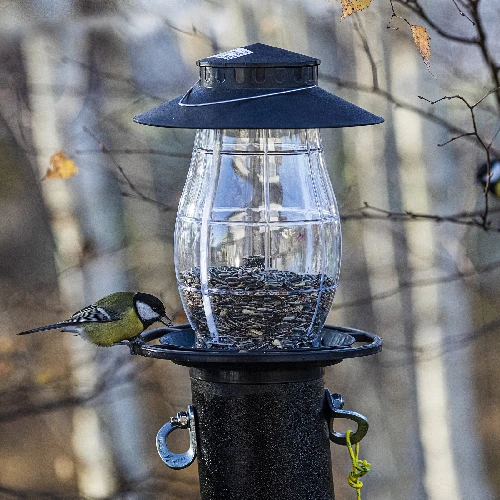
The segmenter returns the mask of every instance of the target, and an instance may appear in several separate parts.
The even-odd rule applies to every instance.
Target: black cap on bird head
[[[137,292],[133,297],[134,303],[134,308],[138,316],[145,328],[158,321],[162,322],[167,326],[172,326],[171,320],[167,317],[164,305],[158,298],[153,295],[141,292]]]

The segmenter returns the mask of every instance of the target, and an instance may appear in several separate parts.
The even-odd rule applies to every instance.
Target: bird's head
[[[144,326],[146,328],[156,322],[159,321],[163,323],[167,326],[172,326],[173,324],[166,314],[164,305],[157,297],[143,292],[137,292],[134,296],[134,307],[137,314]]]
[[[493,159],[490,163],[490,173],[489,190],[497,195],[496,187],[500,180],[500,159]],[[484,186],[486,186],[488,178],[487,167],[487,163],[483,163],[485,164],[480,165],[477,172],[477,181]]]

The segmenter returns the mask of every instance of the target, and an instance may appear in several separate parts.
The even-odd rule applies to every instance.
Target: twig
[[[118,360],[101,373],[100,381],[89,394],[78,395],[74,395],[46,401],[29,406],[22,407],[4,411],[0,413],[0,422],[9,422],[17,419],[77,406],[83,406],[91,402],[115,389],[119,389],[131,381],[135,377],[134,373],[130,373],[124,374],[120,369],[124,366],[122,360]]]
[[[357,33],[360,38],[363,45],[364,50],[368,58],[371,67],[372,75],[372,82],[373,90],[377,91],[379,87],[378,78],[378,71],[376,62],[370,49],[366,35],[360,21],[358,21],[358,18],[354,17],[354,26]]]
[[[500,124],[497,128],[497,129],[490,142],[488,145],[488,149],[491,149],[491,147],[498,134],[500,133]]]
[[[500,327],[500,318],[496,318],[490,322],[472,331],[458,335],[454,334],[446,337],[437,343],[430,343],[417,349],[408,346],[393,344],[389,342],[384,342],[384,350],[388,351],[405,352],[409,354],[401,359],[383,362],[382,361],[381,366],[390,368],[410,366],[414,364],[433,360],[445,354],[465,348],[469,344],[493,332]]]
[[[471,45],[476,45],[480,50],[483,60],[489,71],[490,77],[494,87],[499,88],[500,86],[499,65],[494,62],[493,55],[490,50],[487,43],[487,34],[484,28],[481,14],[479,8],[480,0],[470,0],[467,4],[470,17],[466,15],[458,6],[455,0],[453,0],[460,13],[472,23],[476,31],[477,36],[473,38],[469,38],[453,35],[445,31],[433,21],[420,4],[418,0],[389,0],[393,11],[393,17],[400,17],[395,14],[394,9],[393,2],[396,2],[404,6],[416,14],[439,35],[446,39],[453,41]],[[496,91],[497,104],[500,108],[500,92]]]
[[[447,222],[462,225],[480,227],[487,231],[500,232],[500,227],[492,226],[489,220],[483,221],[484,211],[472,212],[464,212],[457,214],[441,216],[441,215],[418,213],[410,211],[400,212],[394,212],[370,205],[364,201],[364,206],[358,210],[362,213],[354,214],[341,214],[341,219],[345,221],[351,220],[370,219],[408,221],[433,221],[437,223]],[[500,212],[500,206],[498,209],[490,210],[489,213]]]
[[[455,35],[445,31],[430,18],[417,0],[410,1],[406,0],[389,0],[391,5],[392,11],[391,19],[395,17],[405,19],[395,13],[393,2],[397,2],[419,16],[426,24],[442,37],[449,40],[465,44],[479,44],[479,38],[469,38],[458,35]]]
[[[490,95],[498,91],[500,87],[496,87],[488,92],[474,104],[470,104],[462,95],[445,96],[433,101],[419,95],[419,98],[433,105],[444,100],[450,100],[457,99],[463,102],[468,108],[470,112],[473,131],[457,135],[456,137],[452,138],[441,145],[449,144],[452,141],[462,137],[473,136],[485,151],[486,155],[487,172],[486,173],[486,181],[484,189],[484,210],[480,217],[482,221],[481,226],[486,230],[491,228],[488,218],[489,210],[489,193],[491,174],[491,153],[490,151],[493,139],[488,145],[479,133],[475,112],[475,108],[485,100]]]
[[[176,206],[170,206],[156,200],[152,198],[145,198],[142,196],[140,196],[122,191],[120,194],[124,197],[142,200],[157,206],[163,211],[176,211],[178,207]]]
[[[162,20],[166,26],[173,30],[177,32],[185,35],[198,37],[203,39],[213,44],[214,40],[213,36],[209,36],[201,31],[193,25],[191,27],[191,31],[186,30],[174,25],[166,19]]]
[[[159,149],[155,149],[151,148],[147,149],[134,149],[130,148],[112,149],[107,148],[107,152],[111,154],[143,155],[142,154],[166,156],[176,158],[191,159],[191,154],[187,153],[183,153],[171,152]],[[97,149],[79,149],[74,152],[75,155],[82,155],[100,153],[102,152],[102,147]]]
[[[341,78],[331,75],[326,75],[321,78],[329,81],[341,88],[347,88],[361,92],[373,94],[381,97],[391,104],[399,108],[410,111],[430,122],[437,124],[448,130],[452,134],[461,135],[465,135],[470,132],[464,130],[452,123],[432,113],[397,98],[390,92],[381,88],[375,89],[369,85],[364,85],[357,82],[345,80]],[[490,151],[494,154],[500,157],[500,149],[495,149],[491,146]],[[477,141],[473,138],[474,142]]]
[[[475,26],[476,23],[463,12],[458,5],[456,1],[457,0],[452,0],[455,6],[459,12],[461,16],[465,17],[468,20]]]
[[[403,281],[396,286],[387,290],[351,301],[339,302],[333,304],[332,309],[341,309],[361,306],[372,303],[375,301],[386,299],[398,294],[403,290],[419,287],[424,287],[448,283],[459,280],[476,276],[480,274],[491,272],[500,268],[500,261],[496,261],[482,266],[478,266],[471,270],[434,278],[426,278]]]
[[[93,132],[88,129],[88,127],[84,126],[83,129],[91,138],[95,140],[99,147],[102,152],[109,157],[115,167],[121,175],[129,188],[134,193],[136,198],[159,206],[166,210],[170,210],[170,207],[142,193],[133,183],[129,178],[119,163],[115,159],[111,153],[111,150],[106,147],[103,142],[100,141]],[[135,197],[125,193],[122,193],[123,196]]]
[[[475,132],[471,132],[467,133],[461,134],[450,139],[442,143],[438,143],[437,145],[438,147],[442,147],[458,139],[463,138],[469,136],[475,136]]]

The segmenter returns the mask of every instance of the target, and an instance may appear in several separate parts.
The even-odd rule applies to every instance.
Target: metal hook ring
[[[336,393],[332,394],[326,388],[325,393],[327,405],[329,430],[329,437],[332,442],[341,445],[347,445],[346,438],[346,434],[335,431],[333,427],[333,420],[336,418],[343,418],[352,420],[357,423],[357,430],[349,436],[351,444],[355,444],[361,441],[367,433],[369,427],[368,420],[362,415],[356,412],[342,409],[344,405],[344,401],[341,395]]]
[[[158,431],[156,439],[157,450],[161,458],[167,466],[173,469],[182,469],[189,466],[193,462],[196,457],[197,451],[196,433],[194,411],[193,407],[189,404],[187,412],[180,412],[167,423]],[[176,429],[189,429],[190,443],[189,449],[186,452],[179,454],[171,452],[167,445],[167,436]]]

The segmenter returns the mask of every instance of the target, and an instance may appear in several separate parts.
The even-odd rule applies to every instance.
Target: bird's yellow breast
[[[121,319],[109,322],[99,323],[87,323],[85,326],[85,332],[81,335],[94,344],[105,347],[110,346],[117,342],[131,339],[139,335],[144,330],[144,326],[138,317],[133,308],[131,308],[124,313]]]

